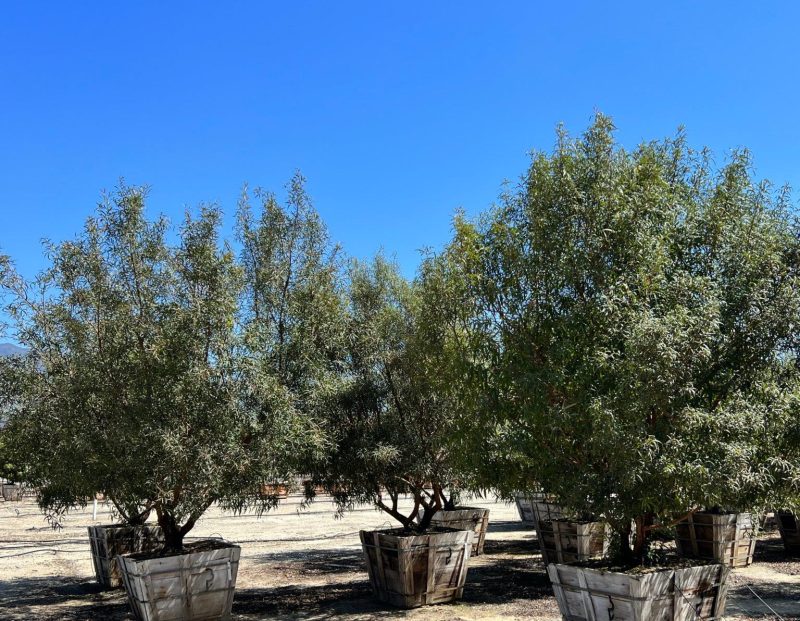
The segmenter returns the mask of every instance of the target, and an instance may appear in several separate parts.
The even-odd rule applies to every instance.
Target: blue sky
[[[0,250],[13,256],[27,277],[43,266],[40,238],[63,239],[76,235],[104,188],[112,188],[119,178],[151,186],[150,210],[178,219],[184,208],[202,201],[219,201],[230,220],[243,182],[280,191],[296,168],[307,176],[311,195],[334,236],[352,256],[366,257],[381,248],[397,257],[407,274],[412,274],[423,246],[439,247],[449,238],[451,214],[460,206],[473,214],[493,202],[504,178],[516,178],[525,168],[529,149],[550,149],[558,121],[579,133],[598,109],[615,117],[623,145],[670,135],[683,123],[693,146],[710,145],[722,160],[733,146],[751,147],[759,175],[798,186],[800,158],[800,89],[797,36],[800,6],[794,3],[695,2],[619,3],[385,3],[267,2],[6,3],[0,12]]]

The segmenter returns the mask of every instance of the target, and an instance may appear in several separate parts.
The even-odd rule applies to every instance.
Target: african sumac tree
[[[332,447],[325,462],[319,465],[317,480],[330,490],[341,511],[358,503],[372,503],[406,527],[425,531],[437,509],[450,508],[462,484],[452,462],[447,441],[452,414],[448,393],[435,390],[436,367],[430,357],[436,350],[428,346],[436,328],[425,322],[424,306],[425,292],[421,282],[409,282],[399,273],[397,266],[378,256],[372,263],[353,262],[350,272],[346,335],[339,386],[329,402],[327,425]],[[412,505],[406,513],[399,504],[403,494],[411,495]]]
[[[800,230],[786,192],[754,179],[747,151],[735,152],[725,167],[713,169],[710,154],[687,149],[683,135],[626,151],[614,143],[612,121],[600,114],[584,136],[574,140],[561,131],[552,154],[536,153],[520,183],[503,194],[498,205],[475,222],[458,219],[454,241],[438,260],[461,279],[454,312],[478,347],[462,349],[463,377],[480,385],[464,392],[473,395],[472,416],[460,418],[461,434],[502,447],[505,438],[517,472],[526,472],[575,511],[605,517],[617,533],[618,555],[629,562],[644,558],[654,517],[667,521],[701,507],[756,508],[780,493],[797,496],[799,463],[784,454],[789,420],[797,421],[797,339],[800,314]],[[635,525],[634,546],[627,545],[632,521]]]
[[[16,323],[16,338],[30,350],[29,385],[10,421],[15,429],[15,444],[34,485],[39,488],[42,508],[59,513],[85,503],[95,491],[104,491],[127,521],[137,522],[153,511],[163,529],[168,550],[180,550],[184,537],[212,502],[238,510],[250,504],[267,509],[275,500],[255,495],[256,482],[274,477],[275,454],[281,455],[283,438],[273,430],[293,414],[279,390],[272,391],[269,417],[248,408],[237,319],[244,278],[233,252],[219,240],[221,213],[215,206],[202,206],[196,216],[187,215],[173,246],[168,241],[169,225],[161,218],[151,221],[145,217],[145,191],[125,185],[103,202],[77,239],[47,246],[51,266],[30,284],[21,279],[5,261],[3,281],[8,298],[8,311]]]
[[[340,249],[332,243],[326,228],[305,190],[303,178],[298,172],[289,183],[287,201],[282,205],[274,194],[261,190],[254,192],[260,206],[255,210],[247,193],[242,196],[238,210],[236,235],[241,247],[240,260],[244,273],[244,287],[240,314],[242,329],[242,366],[247,378],[246,402],[260,419],[274,419],[274,396],[278,394],[293,416],[283,418],[281,424],[271,423],[267,429],[276,436],[269,444],[282,446],[284,450],[275,463],[283,465],[270,482],[287,483],[294,472],[305,473],[310,461],[320,459],[325,447],[325,437],[320,420],[321,408],[337,385],[344,332],[344,303]],[[263,436],[253,441],[264,442]]]

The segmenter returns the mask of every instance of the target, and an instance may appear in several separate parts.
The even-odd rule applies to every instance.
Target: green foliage
[[[23,473],[21,469],[16,465],[15,460],[12,456],[9,444],[11,440],[7,431],[0,429],[0,477],[6,480],[10,483],[19,483],[22,479]]]
[[[13,454],[13,440],[11,432],[8,426],[9,419],[17,408],[19,401],[18,397],[21,386],[18,380],[20,369],[24,363],[24,359],[17,357],[0,357],[0,476],[12,483],[22,480],[22,469],[16,464],[16,460]],[[4,259],[0,257],[0,263]]]
[[[338,390],[332,396],[327,422],[332,448],[325,463],[318,465],[317,477],[334,496],[341,510],[362,502],[373,503],[408,528],[427,528],[435,511],[443,507],[450,508],[461,483],[453,467],[447,443],[453,412],[447,391],[437,392],[434,377],[437,372],[431,338],[436,332],[436,318],[425,316],[424,307],[429,296],[421,282],[409,283],[399,273],[395,265],[378,256],[371,264],[354,262],[351,268],[343,369]],[[399,495],[412,494],[414,505],[408,514],[399,507]]]
[[[241,199],[237,219],[237,238],[241,245],[241,264],[244,270],[245,285],[241,308],[242,338],[242,369],[246,379],[248,407],[257,412],[259,419],[274,417],[273,395],[280,395],[294,415],[278,424],[273,420],[268,428],[276,436],[269,444],[283,446],[284,452],[277,461],[302,472],[310,459],[319,459],[325,447],[324,436],[319,423],[321,408],[337,384],[344,327],[340,256],[340,249],[331,243],[326,229],[304,189],[304,179],[298,172],[289,183],[287,204],[282,206],[273,194],[256,189],[255,195],[260,201],[260,213],[255,214],[246,192]],[[287,483],[291,468],[276,477]]]
[[[146,220],[144,190],[125,186],[102,203],[77,240],[47,245],[51,267],[28,285],[5,263],[3,283],[10,296],[8,311],[17,324],[17,338],[31,350],[20,402],[11,417],[15,448],[31,483],[39,488],[41,507],[56,514],[86,503],[96,491],[105,492],[126,520],[136,522],[155,511],[170,548],[180,549],[185,535],[212,502],[237,510],[252,505],[266,510],[276,499],[259,495],[260,483],[281,476],[287,469],[280,459],[297,439],[285,430],[293,427],[297,415],[281,384],[253,377],[245,363],[239,325],[239,304],[247,273],[237,264],[233,252],[219,241],[221,213],[215,206],[203,206],[195,217],[187,214],[174,247],[167,242],[168,224],[162,219]]]
[[[576,511],[605,516],[619,533],[627,532],[633,519],[640,526],[636,554],[642,555],[647,525],[654,515],[667,519],[703,505],[745,510],[798,494],[797,426],[798,414],[798,318],[800,314],[800,235],[787,192],[753,180],[748,152],[736,152],[721,170],[712,169],[709,153],[689,150],[681,133],[675,139],[644,144],[630,153],[615,145],[611,120],[600,115],[586,133],[576,141],[561,131],[553,154],[534,153],[528,173],[502,196],[500,204],[473,224],[458,218],[455,239],[445,253],[431,261],[460,284],[451,288],[449,322],[464,328],[455,335],[467,402],[458,424],[466,443],[488,446],[488,458],[479,460],[486,480],[496,481],[499,468],[517,488],[535,481]]]

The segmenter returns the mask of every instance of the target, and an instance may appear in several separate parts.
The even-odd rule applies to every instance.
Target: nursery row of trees
[[[630,562],[644,560],[651,528],[701,508],[795,507],[800,497],[800,227],[788,192],[755,179],[747,152],[738,152],[717,169],[709,153],[688,148],[682,135],[627,151],[614,143],[611,119],[602,116],[578,139],[560,131],[553,153],[536,153],[519,183],[508,185],[496,205],[475,219],[457,215],[450,244],[424,259],[415,279],[404,278],[394,263],[380,256],[369,262],[347,260],[312,207],[299,175],[290,182],[285,203],[265,191],[243,196],[237,212],[234,241],[221,240],[222,213],[213,205],[187,215],[176,236],[164,218],[147,219],[144,189],[124,185],[104,200],[76,240],[46,245],[50,267],[30,282],[18,276],[9,257],[0,258],[2,284],[13,336],[32,353],[2,362],[3,442],[52,519],[104,492],[125,521],[138,524],[154,513],[170,549],[180,549],[185,535],[213,502],[229,510],[270,510],[279,500],[268,485],[302,474],[331,493],[342,511],[360,502],[374,503],[409,529],[425,530],[436,510],[451,507],[461,492],[545,489],[578,516],[602,516],[615,530],[616,555]],[[413,499],[411,513],[403,512],[398,499],[408,493]]]

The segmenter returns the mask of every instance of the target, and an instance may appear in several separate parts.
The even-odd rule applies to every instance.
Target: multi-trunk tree
[[[269,420],[273,404],[269,394],[279,394],[294,414],[290,425],[268,425],[266,431],[273,436],[268,444],[286,449],[276,462],[283,465],[266,484],[290,484],[294,473],[305,473],[309,462],[319,458],[325,447],[325,436],[321,423],[321,406],[337,385],[344,330],[343,315],[344,306],[341,249],[331,241],[325,225],[314,208],[304,186],[306,180],[298,173],[289,181],[287,201],[283,206],[274,194],[260,190],[253,192],[259,206],[255,209],[246,191],[242,197],[237,214],[236,238],[241,247],[240,260],[244,275],[244,287],[241,305],[241,367],[247,378],[245,396],[249,408],[256,412],[259,419]],[[267,395],[250,392],[249,387],[262,387]],[[263,433],[253,441],[265,441]]]
[[[438,334],[437,317],[426,313],[426,289],[421,281],[409,282],[399,272],[396,265],[378,256],[372,263],[353,262],[350,270],[345,334],[338,387],[329,397],[326,421],[331,447],[324,461],[316,465],[316,480],[331,492],[341,511],[358,503],[371,503],[395,519],[406,529],[426,530],[438,509],[451,509],[465,483],[454,468],[448,440],[453,412],[449,391],[436,389],[436,359],[438,348],[432,346]],[[409,505],[402,504],[405,494],[410,498]]]
[[[713,169],[710,154],[687,149],[683,136],[626,151],[614,143],[612,121],[601,115],[579,140],[562,133],[552,154],[536,153],[526,174],[503,194],[498,205],[473,223],[459,217],[453,242],[434,262],[453,279],[448,322],[463,328],[455,334],[466,401],[458,424],[465,441],[492,446],[502,466],[504,446],[512,478],[524,472],[575,512],[604,517],[615,530],[618,556],[630,562],[643,560],[655,517],[665,523],[701,507],[753,508],[797,494],[800,464],[785,453],[788,429],[798,418],[797,339],[800,322],[800,230],[787,192],[755,180],[747,152],[736,152],[722,169]]]
[[[238,264],[233,251],[219,239],[221,211],[204,205],[196,216],[187,215],[172,244],[169,226],[163,219],[147,220],[143,189],[124,186],[102,203],[77,239],[47,246],[51,266],[30,284],[19,277],[5,259],[3,278],[10,314],[16,325],[16,338],[30,350],[26,389],[11,416],[13,445],[31,483],[39,489],[41,507],[56,514],[86,503],[97,490],[105,493],[126,521],[136,524],[153,512],[164,532],[167,550],[181,550],[185,536],[213,502],[234,510],[253,505],[264,510],[276,504],[275,496],[261,493],[260,483],[286,475],[286,455],[292,455],[306,430],[292,400],[275,373],[254,373],[247,361],[240,310],[247,271]]]

